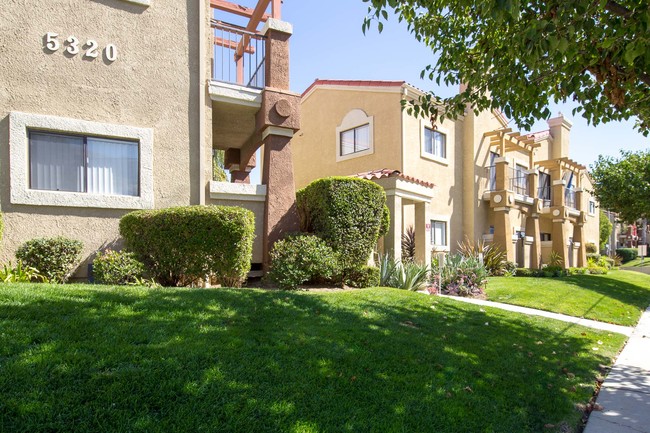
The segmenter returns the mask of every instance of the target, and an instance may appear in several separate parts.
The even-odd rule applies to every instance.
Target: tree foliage
[[[529,128],[538,118],[548,118],[551,114],[546,106],[550,100],[563,101],[571,98],[580,105],[575,109],[592,124],[638,117],[638,130],[647,135],[650,127],[650,8],[646,0],[535,0],[526,2],[517,0],[363,0],[369,4],[369,15],[363,23],[363,30],[367,31],[375,20],[380,32],[391,11],[395,11],[400,21],[405,21],[416,39],[430,48],[437,56],[436,63],[425,67],[421,76],[448,85],[468,84],[459,94],[445,99],[437,99],[431,94],[408,104],[408,110],[418,115],[430,115],[435,123],[442,118],[454,118],[463,113],[468,102],[477,112],[489,109],[501,109],[522,128]]]
[[[605,245],[609,243],[609,239],[613,228],[613,224],[601,208],[599,216],[599,240],[601,249],[603,249]]]
[[[601,207],[618,213],[620,221],[633,222],[640,218],[650,218],[650,152],[646,151],[635,152],[621,151],[621,158],[606,157],[601,155],[592,167],[591,174],[594,180],[594,194],[598,198]]]

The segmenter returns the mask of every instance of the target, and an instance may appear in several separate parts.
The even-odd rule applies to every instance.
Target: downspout
[[[199,172],[198,176],[199,190],[199,204],[204,206],[206,201],[205,194],[204,174],[205,168],[205,129],[206,116],[205,103],[206,99],[205,94],[206,90],[205,59],[206,38],[205,37],[206,13],[206,0],[197,0],[199,8],[199,63],[199,87],[198,85],[199,121],[198,129],[199,137],[198,143],[199,161]]]

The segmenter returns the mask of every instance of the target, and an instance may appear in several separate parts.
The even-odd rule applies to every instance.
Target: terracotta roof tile
[[[430,188],[434,188],[435,184],[418,179],[411,176],[404,175],[398,170],[384,168],[365,172],[357,173],[350,176],[370,180],[384,178],[394,177],[398,177],[407,181],[424,186]]]
[[[549,137],[550,137],[550,131],[548,130],[542,130],[544,131],[539,131],[528,134],[527,137],[532,138],[537,142],[545,139]]]

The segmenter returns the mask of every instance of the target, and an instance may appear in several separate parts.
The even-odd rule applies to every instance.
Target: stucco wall
[[[5,235],[0,255],[0,262],[12,259],[15,248],[24,241],[39,236],[64,235],[84,241],[84,257],[116,239],[119,219],[127,210],[23,205],[10,204],[9,151],[9,112],[15,111],[153,129],[153,203],[156,208],[200,203],[199,165],[200,151],[199,123],[206,121],[199,105],[198,97],[202,87],[199,81],[199,32],[209,32],[207,2],[203,4],[206,23],[199,24],[199,1],[156,0],[148,7],[119,0],[71,1],[4,0],[0,17],[0,126],[0,206],[4,215]],[[66,54],[64,40],[73,35],[83,43],[89,39],[97,40],[100,50],[96,59],[84,57],[85,48],[77,55]],[[62,47],[52,53],[44,48],[44,38],[47,32],[58,33]],[[115,44],[118,54],[115,62],[108,62],[101,50],[108,44]],[[202,156],[208,158],[208,150]]]
[[[385,168],[402,170],[400,150],[401,132],[401,111],[399,87],[373,91],[355,90],[351,89],[341,90],[322,88],[316,88],[307,98],[303,98],[301,106],[301,129],[294,137],[291,143],[293,155],[294,173],[296,188],[302,188],[315,179],[336,175],[350,175],[359,172]],[[373,118],[374,150],[372,154],[352,158],[337,162],[337,128],[348,113],[354,109],[360,109]]]
[[[585,175],[582,179],[582,187],[585,191],[584,196],[584,209],[587,214],[587,219],[584,228],[585,243],[593,242],[598,247],[598,251],[600,251],[599,239],[600,235],[599,224],[600,210],[597,202],[590,192],[593,191],[593,185],[589,176]],[[595,213],[591,214],[590,215],[588,206],[590,198],[595,201],[596,205]]]

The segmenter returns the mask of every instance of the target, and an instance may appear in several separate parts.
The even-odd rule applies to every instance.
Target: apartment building
[[[594,198],[589,194],[590,178],[584,166],[568,158],[571,123],[561,115],[548,121],[549,130],[530,134],[522,134],[513,130],[503,114],[497,111],[476,113],[468,109],[462,118],[433,125],[427,119],[417,118],[401,109],[401,100],[417,100],[423,92],[403,81],[316,80],[303,94],[301,100],[302,126],[293,143],[296,187],[303,187],[314,179],[334,175],[349,175],[373,180],[385,189],[391,216],[390,232],[380,241],[379,250],[401,257],[401,236],[410,225],[416,230],[416,259],[428,262],[433,251],[456,251],[458,243],[466,238],[500,244],[509,259],[520,266],[536,268],[549,261],[552,250],[559,254],[566,267],[586,265],[585,243],[598,244],[598,215]]]
[[[21,243],[32,238],[62,235],[84,241],[84,260],[90,261],[97,250],[119,244],[118,221],[127,211],[186,205],[220,204],[245,206],[256,213],[256,226],[254,262],[260,270],[271,242],[297,227],[290,143],[299,126],[300,96],[289,92],[289,41],[293,27],[281,19],[281,0],[251,0],[250,5],[238,5],[222,0],[179,1],[175,0],[47,0],[4,0],[0,22],[0,203],[5,228],[0,261],[7,262]],[[212,182],[212,150],[224,149],[232,183]],[[248,173],[256,165],[255,152],[264,147],[262,185],[247,185]],[[77,276],[84,277],[86,268],[82,266]]]

